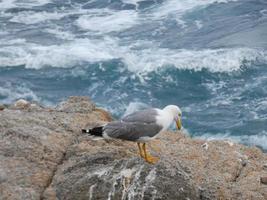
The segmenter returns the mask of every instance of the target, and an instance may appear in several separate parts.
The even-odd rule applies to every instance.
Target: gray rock
[[[267,176],[265,177],[261,177],[260,180],[261,183],[267,185]]]
[[[4,183],[8,178],[7,175],[4,170],[0,168],[0,184]]]
[[[20,109],[24,109],[30,107],[30,102],[27,101],[23,99],[20,99],[14,103],[14,108]]]
[[[127,159],[127,156],[123,159],[120,152],[112,151],[108,151],[108,148],[102,148],[101,153],[92,153],[88,152],[78,156],[79,147],[72,149],[68,158],[58,170],[51,185],[44,194],[44,199],[51,199],[51,192],[61,199],[182,199],[199,199],[198,191],[186,172],[178,164],[172,164],[168,162],[162,161],[155,165],[151,165],[146,163],[137,157]]]
[[[0,105],[0,111],[1,111],[5,109],[5,106],[1,104]]]
[[[2,111],[0,115],[0,174],[0,182],[1,199],[40,199],[44,190],[50,183],[57,166],[61,163],[68,146],[76,141],[75,139],[80,130],[89,120],[93,121],[98,119],[94,113],[81,114],[79,113],[70,113],[58,112],[54,110],[43,108],[37,105],[31,106],[29,102],[19,101],[13,106]]]
[[[58,111],[70,113],[88,113],[92,112],[95,108],[95,106],[90,100],[88,97],[80,97],[72,96],[68,98],[67,101],[61,102],[56,108],[57,112]]]
[[[260,177],[265,177],[266,171],[263,167],[267,159],[267,155],[255,147],[247,147],[237,144],[232,144],[222,141],[209,141],[208,151],[202,146],[208,141],[193,139],[188,137],[179,132],[165,132],[160,135],[159,140],[154,140],[148,144],[149,151],[154,155],[160,157],[160,161],[154,165],[149,164],[139,157],[135,143],[120,140],[110,141],[92,137],[81,133],[81,129],[88,125],[93,126],[111,120],[109,114],[101,109],[96,108],[90,100],[84,97],[72,97],[54,109],[43,108],[35,104],[23,104],[28,106],[9,107],[0,112],[0,199],[14,200],[19,199],[92,199],[171,199],[267,199],[267,187],[259,183]]]

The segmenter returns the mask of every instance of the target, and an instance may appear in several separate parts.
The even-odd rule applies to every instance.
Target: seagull
[[[98,126],[90,129],[83,129],[82,132],[95,136],[103,137],[105,139],[117,139],[126,140],[130,141],[137,142],[138,147],[140,156],[147,162],[153,164],[157,162],[159,158],[151,156],[146,149],[146,143],[151,140],[156,138],[158,134],[166,130],[170,127],[173,122],[175,122],[178,130],[182,129],[182,124],[181,120],[182,114],[181,110],[178,106],[174,105],[169,105],[161,109],[155,108],[151,108],[135,112],[131,114],[127,115],[120,120],[110,122],[102,126]]]

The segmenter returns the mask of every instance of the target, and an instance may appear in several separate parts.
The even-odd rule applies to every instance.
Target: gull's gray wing
[[[148,109],[140,111],[135,112],[126,116],[121,119],[121,121],[126,122],[133,122],[138,123],[136,122],[149,124],[152,123],[156,123],[157,110],[152,108],[150,109]]]
[[[155,123],[132,122],[117,121],[113,122],[111,122],[104,126],[104,136],[105,134],[108,136],[112,138],[124,139],[125,140],[135,141],[141,138],[142,137],[152,137],[154,136],[161,131],[163,127]]]

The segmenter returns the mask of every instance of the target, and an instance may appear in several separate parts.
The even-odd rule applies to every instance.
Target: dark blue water
[[[183,109],[183,126],[190,135],[212,139],[227,138],[250,145],[256,145],[267,150],[267,0],[235,0],[153,0],[71,0],[67,1],[55,0],[1,0],[0,5],[0,103],[9,103],[21,98],[36,101],[52,106],[71,95],[88,95],[99,105],[109,110],[117,117],[129,112],[151,106],[162,107],[168,104],[178,104]]]

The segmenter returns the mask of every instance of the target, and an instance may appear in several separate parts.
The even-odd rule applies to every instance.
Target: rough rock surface
[[[86,97],[80,97],[72,96],[65,102],[61,102],[56,108],[57,111],[59,111],[71,113],[88,113],[92,112],[95,108],[95,105]],[[78,102],[80,103],[77,103]]]
[[[72,97],[55,108],[44,108],[33,103],[14,105],[4,109],[0,113],[0,199],[92,199],[196,199],[267,199],[267,185],[263,184],[260,177],[267,177],[266,167],[267,157],[261,150],[255,147],[248,147],[227,141],[208,141],[192,139],[179,132],[166,132],[161,134],[159,138],[149,144],[149,150],[155,155],[160,157],[160,161],[154,165],[150,165],[139,158],[136,144],[124,141],[107,141],[82,134],[81,129],[85,127],[103,123],[112,119],[106,111],[98,108],[86,97]]]
[[[5,109],[5,106],[1,104],[0,105],[0,111],[1,111]]]

